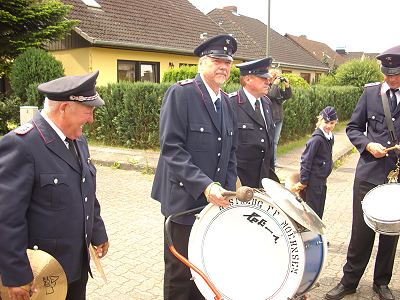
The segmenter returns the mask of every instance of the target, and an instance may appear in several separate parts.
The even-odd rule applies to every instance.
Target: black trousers
[[[72,282],[68,284],[68,290],[66,298],[66,300],[85,300],[86,298],[86,289],[88,278],[88,272],[89,268],[88,263],[87,254],[83,254],[83,260],[81,273],[81,277],[79,280]]]
[[[166,236],[164,230],[164,260],[165,264],[164,283],[164,300],[203,300],[205,299],[198,290],[193,280],[190,280],[191,276],[190,269],[182,262],[175,257],[169,249]],[[171,236],[175,249],[181,254],[187,258],[188,256],[188,245],[189,237],[192,226],[190,225],[184,225],[171,222]]]
[[[306,187],[306,189],[300,192],[300,196],[303,198],[307,205],[309,205],[320,218],[322,219],[324,211],[325,204],[326,198],[327,186],[325,185],[311,185]]]
[[[377,185],[355,179],[353,189],[353,218],[351,238],[347,254],[347,261],[343,269],[344,274],[340,283],[349,288],[356,288],[364,272],[370,258],[374,244],[375,232],[367,226],[363,218],[361,202],[369,191]],[[379,243],[377,255],[375,261],[374,276],[373,280],[376,285],[388,285],[391,279],[398,238],[398,236],[381,235],[379,237]]]

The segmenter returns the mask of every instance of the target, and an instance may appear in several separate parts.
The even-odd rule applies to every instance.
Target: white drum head
[[[391,183],[389,184],[379,185],[367,193],[362,202],[362,207],[365,214],[371,218],[378,221],[382,221],[386,223],[395,222],[400,222],[400,202],[399,198],[400,190],[400,184]]]
[[[256,193],[253,200],[247,203],[241,202],[234,198],[230,198],[231,206],[225,209],[210,204],[201,212],[192,229],[189,241],[189,260],[205,273],[207,277],[223,295],[225,300],[245,300],[286,299],[294,296],[300,284],[304,270],[304,247],[301,237],[292,221],[277,207],[268,202],[265,195]],[[208,286],[196,272],[192,271],[196,284],[203,295],[208,299],[214,299],[214,295]]]

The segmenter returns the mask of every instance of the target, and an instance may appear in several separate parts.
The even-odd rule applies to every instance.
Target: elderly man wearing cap
[[[367,193],[376,186],[386,183],[389,172],[395,169],[398,158],[398,154],[393,151],[388,151],[386,147],[393,146],[396,138],[392,139],[385,118],[383,103],[382,95],[387,95],[388,104],[391,108],[390,116],[394,126],[395,135],[400,138],[400,107],[396,105],[400,99],[399,89],[400,85],[400,45],[379,54],[376,58],[381,61],[381,69],[384,75],[384,83],[367,84],[356,106],[346,130],[348,136],[350,140],[360,153],[360,157],[356,171],[353,190],[353,216],[352,233],[347,255],[347,261],[343,269],[344,274],[339,284],[325,295],[327,299],[342,299],[345,295],[355,293],[358,285],[370,258],[375,238],[375,232],[367,226],[364,221],[361,203]],[[373,290],[379,295],[379,299],[395,299],[388,286],[390,282],[398,238],[397,236],[380,235],[377,257],[376,256],[373,283]]]
[[[88,246],[92,243],[100,257],[104,256],[108,249],[108,240],[104,224],[100,214],[100,207],[96,195],[96,170],[90,160],[87,142],[82,135],[82,129],[85,124],[93,122],[93,109],[105,103],[95,91],[95,82],[99,72],[95,72],[84,76],[67,76],[39,85],[38,90],[47,96],[44,105],[44,109],[36,114],[32,120],[4,136],[0,142],[0,234],[1,238],[0,249],[0,271],[2,284],[7,287],[11,299],[29,299],[29,294],[34,288],[32,284],[33,276],[26,252],[27,248],[43,250],[57,259],[66,273],[68,284],[67,300],[80,300],[85,298],[89,267]]]
[[[236,150],[237,128],[236,119],[228,96],[219,88],[229,78],[232,58],[237,46],[236,40],[228,35],[219,35],[204,42],[193,51],[199,58],[199,74],[193,79],[182,81],[169,88],[165,95],[160,114],[160,147],[161,153],[154,180],[151,197],[161,203],[161,211],[165,217],[184,211],[204,206],[209,202],[219,206],[228,206],[228,200],[221,195],[226,189],[234,191],[236,180]],[[164,251],[165,268],[164,281],[164,299],[171,300],[187,300],[204,299],[191,279],[190,270],[169,251],[166,237],[164,239],[165,246]],[[187,215],[174,219],[171,225],[171,233],[175,248],[181,253],[187,257],[189,235],[195,219],[194,215]]]
[[[237,157],[237,168],[238,176],[242,185],[253,187],[262,187],[261,180],[264,178],[276,177],[273,171],[274,165],[273,145],[274,137],[274,125],[272,117],[271,102],[265,95],[268,93],[271,75],[267,71],[272,61],[272,57],[255,60],[235,65],[240,69],[240,82],[242,87],[237,92],[230,94],[231,100],[237,114],[238,124],[238,148],[236,153]]]

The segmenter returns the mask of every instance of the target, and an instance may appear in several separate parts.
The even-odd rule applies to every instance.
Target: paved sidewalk
[[[106,166],[113,166],[118,169],[129,170],[135,170],[147,173],[152,173],[156,168],[160,152],[151,150],[133,150],[108,147],[90,146],[91,157],[93,162]],[[305,146],[278,157],[278,163],[284,168],[277,168],[276,172],[279,177],[284,180],[288,174],[299,170],[300,158]],[[344,129],[338,132],[335,131],[335,144],[333,150],[333,157],[335,161],[350,152],[353,147],[347,137]]]

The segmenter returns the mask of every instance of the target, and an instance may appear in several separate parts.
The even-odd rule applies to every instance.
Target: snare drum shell
[[[367,193],[362,202],[362,206],[365,223],[375,232],[387,235],[400,235],[400,202],[397,198],[400,192],[400,184],[396,183],[389,183],[387,184],[380,185],[372,189]]]

